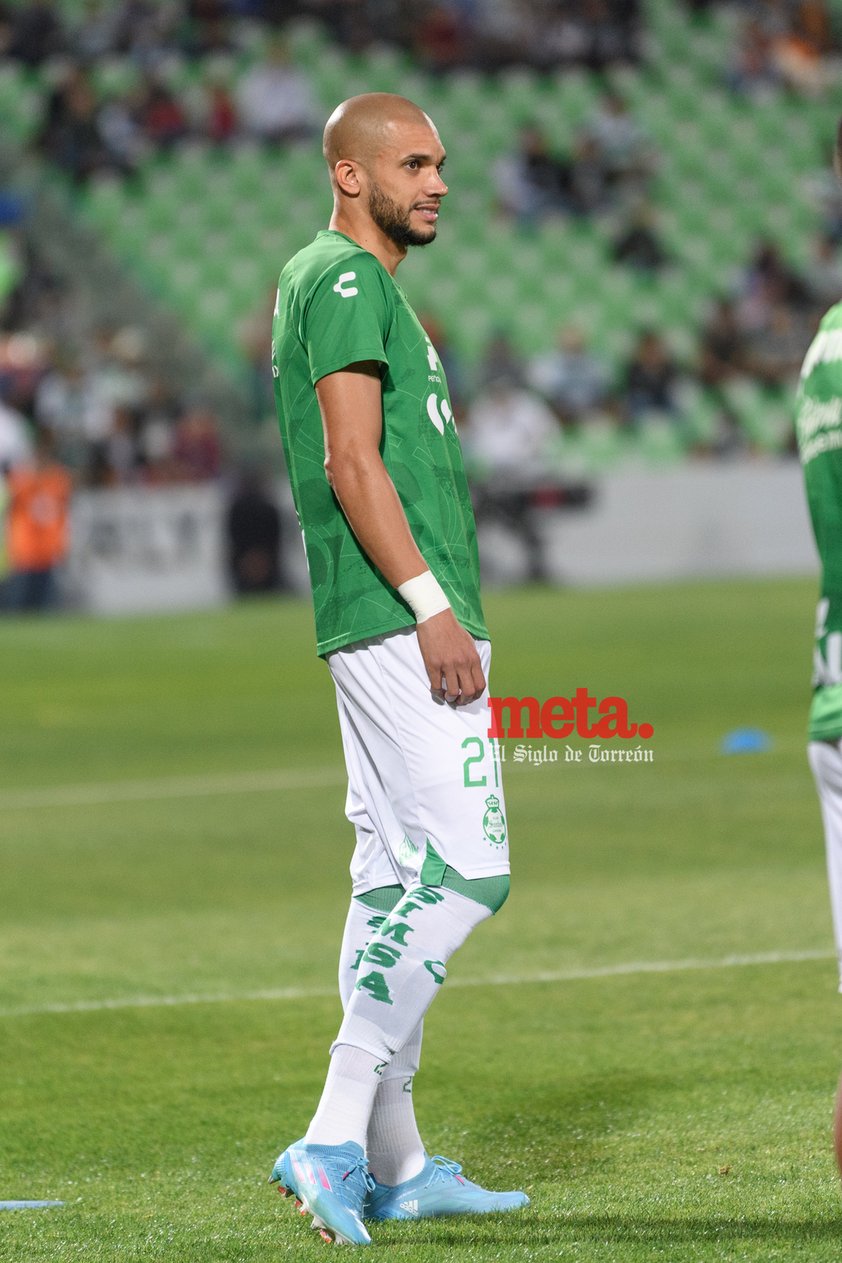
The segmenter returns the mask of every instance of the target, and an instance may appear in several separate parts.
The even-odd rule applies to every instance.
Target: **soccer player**
[[[810,710],[808,755],[818,791],[824,829],[833,922],[840,967],[840,987],[842,991],[842,301],[827,312],[805,358],[800,377],[796,430],[811,520],[821,563],[821,584],[816,623],[813,678],[814,691]],[[837,1163],[842,1173],[842,1081],[837,1096],[834,1131]],[[835,162],[838,177],[842,178],[842,120],[837,131]]]
[[[446,381],[436,352],[394,277],[409,247],[433,243],[447,187],[441,175],[446,155],[434,124],[420,108],[398,95],[374,93],[353,97],[337,108],[326,124],[323,146],[335,202],[331,222],[282,271],[273,323],[273,371],[278,412],[291,483],[305,545],[314,600],[317,646],[334,679],[348,779],[346,814],[356,830],[351,899],[340,956],[339,979],[344,1011],[320,1102],[304,1137],[281,1153],[270,1176],[331,1241],[369,1244],[363,1221],[509,1210],[529,1204],[525,1193],[491,1193],[463,1178],[458,1163],[428,1155],[416,1126],[411,1091],[420,1056],[423,1016],[445,978],[447,961],[477,925],[501,908],[509,889],[508,837],[498,753],[488,735],[487,681],[491,647],[481,605],[474,520]]]

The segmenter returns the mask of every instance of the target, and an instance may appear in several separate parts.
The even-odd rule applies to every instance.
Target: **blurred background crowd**
[[[319,149],[322,121],[341,97],[372,88],[404,92],[429,107],[451,152],[453,194],[435,251],[407,267],[406,285],[445,364],[481,515],[496,517],[524,539],[532,578],[547,574],[531,509],[582,506],[601,471],[627,459],[685,460],[793,455],[791,405],[795,376],[821,313],[842,294],[842,200],[826,159],[842,85],[842,13],[823,0],[419,0],[118,0],[0,0],[0,176],[0,454],[9,524],[26,499],[15,470],[64,470],[67,483],[51,482],[55,514],[66,517],[73,492],[215,484],[226,488],[230,555],[248,550],[249,513],[268,542],[264,559],[230,571],[235,589],[275,587],[284,580],[272,557],[282,528],[267,473],[280,471],[268,363],[272,293],[279,268],[327,219],[329,208]],[[80,277],[95,291],[99,250],[105,250],[137,285],[144,303],[105,315],[79,293]],[[201,373],[181,373],[160,360],[160,312],[232,385],[224,403]],[[58,196],[68,229],[64,258],[38,218],[39,198]],[[12,570],[28,569],[18,529],[6,531]],[[51,531],[59,563],[67,532]]]

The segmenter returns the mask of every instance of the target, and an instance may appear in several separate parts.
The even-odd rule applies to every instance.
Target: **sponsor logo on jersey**
[[[334,292],[338,293],[343,298],[350,298],[356,296],[359,292],[359,288],[350,284],[356,280],[356,274],[353,270],[340,275],[337,282],[333,287]]]
[[[439,399],[435,393],[431,392],[427,397],[426,404],[426,410],[428,417],[440,434],[444,435],[445,425],[449,423],[455,424],[451,407],[446,399]]]
[[[430,372],[437,375],[439,371],[439,359],[430,339],[429,336],[426,336],[427,352],[427,359]]]

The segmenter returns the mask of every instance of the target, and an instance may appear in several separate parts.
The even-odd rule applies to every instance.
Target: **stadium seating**
[[[493,80],[470,70],[437,79],[412,68],[403,52],[383,46],[357,56],[331,44],[319,26],[301,21],[289,30],[293,56],[310,74],[324,112],[355,90],[399,90],[428,104],[449,149],[448,173],[453,189],[436,249],[406,261],[400,278],[412,301],[441,319],[469,365],[476,365],[490,332],[505,327],[523,352],[552,346],[561,325],[574,319],[615,364],[626,353],[636,329],[650,323],[662,329],[679,357],[691,358],[697,332],[710,300],[728,284],[760,233],[774,237],[796,263],[803,259],[818,218],[805,186],[807,176],[821,166],[837,114],[833,100],[778,96],[754,105],[732,95],[722,77],[733,43],[733,12],[717,8],[701,23],[670,0],[648,0],[648,58],[642,68],[611,71],[608,79],[625,94],[659,154],[654,193],[660,230],[675,265],[654,283],[610,262],[608,228],[595,222],[558,220],[525,231],[495,214],[492,164],[511,144],[519,122],[533,117],[561,147],[592,110],[603,83],[583,69],[543,77],[530,69],[507,69]],[[99,179],[77,194],[78,209],[159,298],[182,314],[218,362],[236,376],[245,370],[236,329],[263,307],[282,263],[326,220],[329,202],[318,142],[278,152],[247,145],[223,154],[199,142],[146,160],[138,180]],[[32,137],[39,115],[39,76],[6,62],[0,69],[0,112],[19,145]],[[751,441],[773,452],[787,443],[787,427],[759,387],[735,389],[731,404]],[[653,433],[640,441],[640,450],[658,461],[675,458],[710,430],[710,402],[700,398],[671,442]],[[112,58],[96,71],[101,90],[125,89],[133,69]],[[174,64],[173,79],[185,92],[196,85],[202,67]],[[595,465],[620,456],[625,444],[592,443]]]

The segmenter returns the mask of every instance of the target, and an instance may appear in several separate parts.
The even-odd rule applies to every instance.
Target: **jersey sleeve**
[[[363,361],[375,361],[385,365],[389,362],[385,347],[392,314],[377,260],[364,254],[358,258],[352,257],[331,266],[320,278],[306,302],[302,315],[302,340],[308,356],[311,383],[315,385],[324,376]]]

